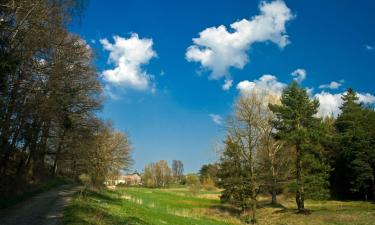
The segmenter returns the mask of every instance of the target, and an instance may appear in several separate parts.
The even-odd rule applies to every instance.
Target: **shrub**
[[[201,189],[201,185],[199,177],[195,174],[191,173],[186,176],[186,183],[189,187],[189,189],[193,195],[196,195],[199,191]]]

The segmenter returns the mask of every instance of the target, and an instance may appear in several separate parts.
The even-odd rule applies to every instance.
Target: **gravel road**
[[[63,211],[64,207],[68,204],[72,196],[80,188],[69,185],[64,185],[51,190],[33,197],[19,204],[7,209],[0,211],[0,225],[63,225]]]

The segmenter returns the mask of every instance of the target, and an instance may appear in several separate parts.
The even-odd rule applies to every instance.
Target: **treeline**
[[[166,160],[161,160],[154,163],[150,163],[145,165],[143,174],[142,175],[142,181],[144,186],[153,188],[158,187],[166,187],[171,184],[183,184],[185,181],[184,171],[184,167],[182,161],[178,160],[173,160],[171,169],[168,164]]]
[[[3,0],[0,4],[0,183],[0,192],[5,194],[14,191],[14,187],[21,186],[30,181],[36,181],[58,175],[77,178],[82,174],[88,174],[92,183],[98,185],[102,184],[105,178],[113,173],[117,173],[120,168],[127,167],[131,161],[130,156],[130,145],[126,136],[117,132],[108,123],[101,121],[95,114],[102,106],[101,86],[98,80],[98,74],[93,63],[93,52],[86,42],[77,35],[68,31],[67,27],[73,18],[80,12],[83,1],[65,0]]]
[[[253,92],[240,96],[235,105],[233,115],[228,119],[225,145],[218,164],[217,183],[224,190],[221,197],[223,201],[228,202],[246,211],[250,209],[252,222],[256,221],[257,196],[262,193],[269,193],[272,197],[272,203],[277,205],[277,194],[294,193],[298,212],[307,213],[304,204],[305,199],[325,199],[329,198],[375,200],[375,113],[374,108],[361,104],[354,90],[350,89],[342,96],[343,103],[340,108],[341,112],[337,118],[318,118],[317,113],[320,102],[316,99],[311,99],[304,88],[294,82],[284,90],[280,98],[268,93]]]

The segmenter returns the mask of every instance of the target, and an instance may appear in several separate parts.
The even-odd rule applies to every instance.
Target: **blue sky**
[[[108,0],[90,2],[80,23],[72,26],[71,30],[86,40],[96,54],[96,63],[107,98],[100,116],[113,121],[114,127],[129,134],[134,150],[133,155],[135,162],[133,169],[141,171],[145,163],[164,159],[170,162],[174,159],[183,160],[186,172],[197,171],[202,164],[214,161],[217,157],[215,151],[224,134],[223,121],[230,114],[234,100],[243,92],[256,88],[279,92],[285,85],[298,78],[302,86],[309,88],[311,96],[321,100],[321,115],[339,113],[340,96],[349,86],[361,93],[361,100],[367,103],[374,103],[375,49],[375,1],[302,1],[294,0],[261,2],[257,1],[204,1],[200,0],[178,1],[147,0],[127,1]],[[229,27],[236,22],[237,28]],[[222,88],[226,80],[228,85]]]

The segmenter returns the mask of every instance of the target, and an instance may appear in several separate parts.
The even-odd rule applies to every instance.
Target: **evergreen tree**
[[[327,197],[328,193],[328,185],[329,167],[324,161],[323,149],[320,144],[320,140],[323,130],[321,124],[321,120],[315,116],[319,105],[318,100],[310,100],[306,90],[298,86],[295,81],[291,85],[284,89],[281,99],[281,105],[269,105],[270,109],[275,113],[276,117],[274,124],[277,131],[276,138],[286,141],[289,145],[295,149],[296,194],[296,201],[299,213],[305,210],[304,201],[306,197],[321,198]]]
[[[375,139],[373,131],[374,121],[373,117],[374,111],[370,109],[366,109],[359,101],[358,97],[355,91],[351,87],[343,97],[342,96],[343,103],[341,107],[341,113],[338,117],[335,124],[337,132],[337,147],[338,151],[335,160],[335,171],[333,174],[333,185],[335,193],[340,197],[347,196],[363,198],[367,200],[368,196],[371,195],[375,198],[374,191],[375,190],[374,183],[374,143]]]
[[[256,183],[254,180],[254,174],[251,173],[251,163],[248,163],[243,153],[240,142],[233,137],[227,136],[225,143],[225,148],[220,159],[220,168],[218,172],[219,181],[218,182],[218,186],[223,189],[221,197],[221,201],[225,202],[240,208],[241,211],[244,212],[249,209],[252,209],[252,222],[255,222],[256,196],[257,189]]]

